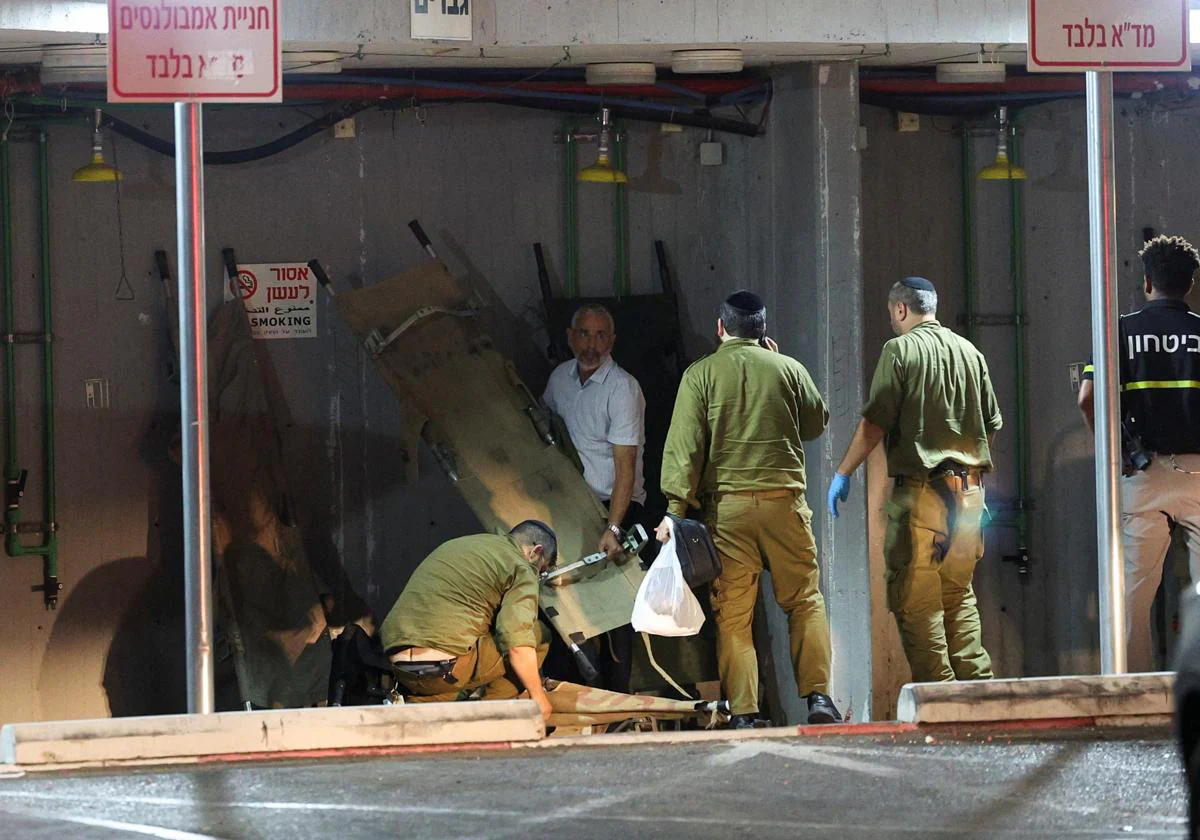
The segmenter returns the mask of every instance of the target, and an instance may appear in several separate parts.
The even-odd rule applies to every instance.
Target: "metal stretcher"
[[[363,289],[336,291],[319,261],[308,264],[366,350],[369,358],[403,407],[403,446],[410,477],[415,476],[418,441],[424,439],[441,467],[487,531],[503,533],[526,518],[547,521],[558,537],[560,566],[578,562],[595,550],[607,521],[605,511],[558,440],[552,422],[507,359],[497,351],[480,323],[478,297],[462,289],[439,259],[419,223],[409,225],[432,260],[397,276]],[[637,561],[628,554],[617,561],[584,563],[571,574],[542,582],[541,607],[550,622],[574,653],[586,677],[595,671],[579,646],[588,639],[629,623],[634,597],[644,575]]]

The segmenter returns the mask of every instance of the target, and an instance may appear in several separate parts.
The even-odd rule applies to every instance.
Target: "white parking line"
[[[165,840],[223,840],[215,836],[176,830],[163,827],[94,818],[56,814],[51,816],[31,810],[6,807],[2,809],[5,813],[54,822],[66,822],[148,836]]]

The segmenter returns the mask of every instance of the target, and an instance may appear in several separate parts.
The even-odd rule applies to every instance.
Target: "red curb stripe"
[[[854,723],[811,725],[799,725],[795,734],[801,736],[846,735],[860,735],[864,736],[897,734],[917,731],[918,725],[913,723],[891,722],[882,722],[878,723]]]

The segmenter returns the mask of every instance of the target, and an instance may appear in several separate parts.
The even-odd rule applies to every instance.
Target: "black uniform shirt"
[[[1163,454],[1200,453],[1200,315],[1192,312],[1183,300],[1158,299],[1147,302],[1142,310],[1120,317],[1118,349],[1122,415],[1129,431],[1140,437],[1147,450]],[[1089,363],[1084,373],[1085,378],[1092,378],[1092,367]]]

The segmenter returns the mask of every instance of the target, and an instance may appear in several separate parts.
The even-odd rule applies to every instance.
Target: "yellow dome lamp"
[[[94,120],[91,162],[73,172],[72,181],[79,183],[111,183],[122,180],[123,176],[120,171],[106,163],[103,158],[101,126],[102,120],[102,112],[98,107],[94,113]]]
[[[1007,110],[1006,106],[999,106],[999,128],[997,144],[997,152],[995,160],[979,172],[978,176],[979,180],[999,180],[1006,181],[1027,180],[1027,175],[1024,169],[1010,161],[1007,151],[1007,138],[1010,128],[1007,118]]]
[[[596,163],[584,168],[577,173],[577,180],[581,182],[609,184],[628,184],[628,178],[626,173],[612,166],[610,158],[611,125],[609,108],[603,107],[601,111],[601,124],[598,137],[598,155]]]

